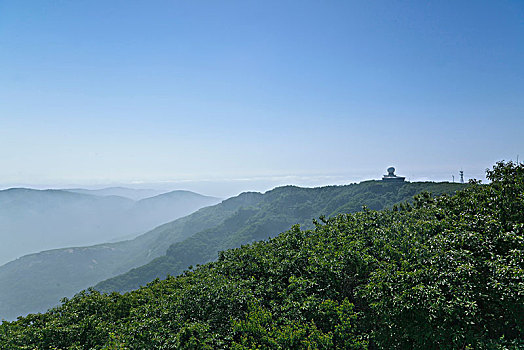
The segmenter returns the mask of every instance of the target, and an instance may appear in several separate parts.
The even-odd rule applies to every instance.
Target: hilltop
[[[92,289],[81,293],[45,314],[30,315],[15,322],[4,322],[0,327],[0,348],[106,348],[137,349],[141,348],[266,349],[312,348],[319,349],[423,349],[517,349],[523,347],[524,301],[524,264],[524,164],[498,163],[488,174],[491,184],[474,183],[452,196],[431,197],[427,192],[416,196],[411,204],[394,205],[391,209],[379,211],[371,210],[316,220],[312,229],[304,230],[297,226],[267,241],[254,243],[220,253],[218,260],[186,271],[183,275],[155,281],[133,292],[102,294]]]
[[[42,312],[56,305],[62,297],[70,297],[81,290],[91,286],[104,291],[126,291],[135,289],[157,278],[164,278],[168,275],[178,275],[190,265],[203,264],[217,259],[219,251],[275,236],[295,224],[300,224],[306,227],[313,227],[312,220],[322,215],[331,216],[341,213],[360,211],[364,204],[372,209],[382,209],[411,199],[414,194],[427,191],[437,194],[452,193],[465,185],[445,183],[415,183],[391,184],[380,181],[367,181],[359,184],[313,188],[303,188],[292,186],[279,187],[265,193],[248,192],[223,201],[219,204],[201,209],[190,215],[160,226],[131,240],[92,246],[52,250],[26,256],[0,267],[0,318],[13,319],[18,316],[36,312]],[[148,210],[147,202],[143,202],[142,210]]]
[[[313,228],[313,219],[323,216],[329,217],[342,213],[350,213],[359,211],[365,206],[374,210],[380,210],[411,199],[415,194],[425,191],[438,195],[453,192],[465,186],[460,184],[423,182],[413,183],[389,183],[381,181],[366,181],[361,183],[342,186],[330,186],[315,188],[303,188],[292,186],[279,187],[262,194],[247,194],[253,197],[251,205],[238,208],[235,212],[217,225],[199,232],[181,241],[173,243],[166,251],[165,255],[159,257],[147,264],[96,285],[95,289],[106,292],[117,291],[121,292],[135,289],[157,278],[164,278],[168,275],[178,275],[190,265],[202,264],[216,259],[219,251],[273,237],[295,224],[299,224],[306,228]]]

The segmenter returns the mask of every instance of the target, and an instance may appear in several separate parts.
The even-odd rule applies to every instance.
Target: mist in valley
[[[221,199],[186,191],[174,191],[163,193],[159,190],[126,189],[122,188],[91,190],[76,189],[72,190],[39,190],[24,188],[14,188],[0,191],[0,262],[0,266],[24,255],[52,249],[90,245],[118,240],[130,239],[155,227],[191,213],[202,207],[218,203]]]
[[[216,348],[343,348],[355,341],[355,348],[407,348],[411,347],[487,348],[522,339],[522,248],[524,172],[524,2],[517,0],[490,2],[292,1],[70,1],[0,0],[0,348],[188,348],[196,344]],[[475,345],[477,335],[487,339],[484,347]]]

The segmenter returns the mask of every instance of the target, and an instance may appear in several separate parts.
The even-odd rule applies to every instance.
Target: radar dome
[[[395,168],[394,167],[390,167],[386,170],[388,171],[388,175],[393,176],[395,171]]]

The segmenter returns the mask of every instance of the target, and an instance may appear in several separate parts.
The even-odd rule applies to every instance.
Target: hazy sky
[[[390,165],[412,180],[451,180],[463,168],[467,177],[483,178],[484,170],[498,160],[524,158],[524,1],[319,1],[234,1],[0,0],[0,185],[29,184],[103,184],[145,182],[222,183],[235,179],[242,189],[250,189],[250,182],[311,184],[352,182],[381,176]]]

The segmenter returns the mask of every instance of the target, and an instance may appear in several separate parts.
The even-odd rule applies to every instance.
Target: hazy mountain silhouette
[[[65,189],[66,191],[78,193],[94,195],[103,196],[118,196],[128,198],[134,200],[139,200],[159,195],[167,192],[167,191],[151,189],[137,189],[125,187],[107,187],[109,188],[97,189],[85,189],[81,188]]]
[[[0,265],[23,255],[55,248],[88,245],[110,241],[116,238],[141,234],[161,224],[189,214],[201,207],[217,203],[219,199],[185,191],[176,191],[137,201],[115,195],[103,196],[78,193],[62,190],[38,190],[23,188],[13,188],[0,191],[0,261]]]
[[[177,274],[191,264],[203,263],[215,259],[218,251],[276,235],[295,223],[310,225],[312,219],[322,214],[333,215],[338,213],[359,211],[364,204],[373,209],[378,209],[409,199],[416,193],[426,190],[437,194],[454,191],[464,186],[458,184],[440,183],[408,183],[401,185],[372,181],[359,184],[318,188],[281,187],[263,194],[250,192],[225,200],[219,204],[201,209],[190,215],[160,226],[132,240],[86,247],[53,250],[25,256],[0,267],[0,318],[13,318],[19,315],[42,311],[57,304],[62,297],[72,295],[103,280],[109,279],[96,287],[105,290],[128,290],[167,274]],[[177,193],[171,193],[144,200],[137,205],[147,212],[152,200],[160,202]]]

